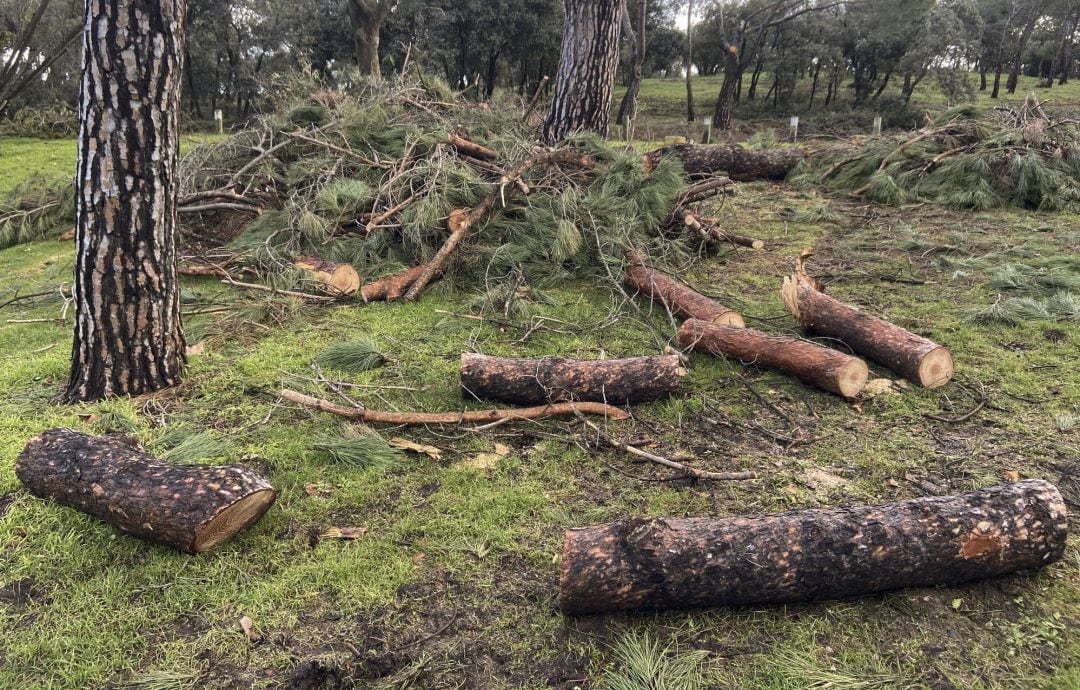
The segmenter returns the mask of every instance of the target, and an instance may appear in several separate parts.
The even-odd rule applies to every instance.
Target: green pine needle
[[[320,353],[315,359],[320,366],[349,373],[358,373],[376,368],[388,360],[373,340],[363,338],[352,341],[333,344]]]
[[[406,459],[403,452],[390,446],[375,430],[345,424],[337,433],[320,435],[313,446],[314,449],[329,456],[335,462],[362,469],[391,469],[401,465]]]

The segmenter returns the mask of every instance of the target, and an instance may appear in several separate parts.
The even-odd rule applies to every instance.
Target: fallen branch
[[[575,403],[564,403],[515,409],[494,409],[490,410],[438,413],[409,412],[399,413],[344,406],[303,394],[286,388],[281,394],[282,399],[321,411],[364,422],[406,425],[448,424],[453,425],[496,422],[504,419],[519,420],[534,420],[552,417],[573,415],[576,410],[582,413],[604,416],[612,420],[626,420],[630,414],[620,409],[606,404],[585,402]]]

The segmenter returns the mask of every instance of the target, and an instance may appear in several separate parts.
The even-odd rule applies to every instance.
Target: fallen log
[[[553,357],[538,359],[509,359],[464,352],[461,356],[460,383],[463,397],[470,399],[483,399],[527,405],[573,401],[603,402],[618,405],[637,403],[667,398],[677,389],[680,379],[687,372],[681,367],[678,355],[666,355],[604,360],[576,360]]]
[[[140,448],[116,437],[93,437],[63,427],[44,432],[30,441],[16,460],[15,471],[18,478],[32,493],[97,517],[136,537],[168,545],[185,552],[196,553],[210,549],[258,521],[274,502],[277,493],[270,484],[251,469],[237,465],[208,466],[171,464],[151,457]]]
[[[1030,480],[955,496],[922,498],[890,504],[724,518],[636,519],[566,531],[558,601],[564,614],[577,615],[627,610],[779,604],[849,597],[895,589],[951,584],[1041,567],[1062,558],[1069,528],[1066,507],[1058,490],[1045,480]]]
[[[659,301],[674,314],[686,318],[692,318],[719,325],[741,327],[745,325],[741,315],[716,301],[695,291],[689,287],[650,267],[635,257],[630,257],[631,261],[624,270],[624,281],[636,291]]]
[[[361,296],[364,302],[381,301],[393,301],[401,297],[405,292],[427,268],[427,264],[421,264],[396,274],[384,277],[370,283],[364,284],[361,289]]]
[[[612,420],[624,420],[629,418],[629,414],[621,409],[603,403],[587,402],[561,403],[515,409],[498,409],[474,411],[436,413],[410,412],[390,412],[357,407],[348,407],[286,389],[281,392],[281,399],[321,411],[364,422],[409,425],[449,424],[454,425],[469,423],[485,424],[507,420],[533,420],[554,417],[575,415],[575,410],[581,413],[604,416]]]
[[[869,373],[867,365],[859,358],[813,343],[788,337],[771,335],[753,329],[714,325],[695,319],[689,319],[678,330],[678,341],[684,348],[740,358],[741,362],[761,364],[795,376],[804,382],[848,398],[856,397],[865,387]]]
[[[294,262],[295,267],[311,274],[318,288],[328,294],[338,296],[355,294],[360,288],[361,282],[358,273],[351,265],[332,262],[309,256],[298,257]]]
[[[710,235],[716,240],[760,251],[764,250],[766,243],[762,240],[740,235],[729,233],[718,228],[711,223],[707,229],[694,215],[687,213],[684,216],[684,224],[694,230],[699,236],[708,239]]]
[[[794,275],[784,278],[781,296],[788,309],[806,332],[840,340],[854,351],[879,363],[908,380],[928,388],[933,388],[947,384],[954,372],[953,357],[948,349],[880,318],[859,311],[825,294],[822,285],[805,272],[803,256],[798,261]]]
[[[707,177],[724,171],[734,181],[781,180],[807,155],[800,147],[785,147],[770,149],[750,149],[736,144],[710,145],[678,144],[660,148],[645,154],[646,165],[651,169],[657,165],[663,157],[675,156],[682,162],[686,175],[691,178]]]

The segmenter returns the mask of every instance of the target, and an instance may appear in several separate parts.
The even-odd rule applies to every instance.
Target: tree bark
[[[692,34],[692,24],[693,0],[688,0],[687,35],[687,47],[685,63],[686,78],[687,108],[687,122],[695,122],[695,117],[694,102],[692,86],[692,51],[693,47]]]
[[[258,521],[274,502],[276,494],[272,486],[252,470],[238,465],[210,466],[173,464],[155,459],[138,448],[116,437],[93,437],[68,429],[61,428],[47,431],[31,440],[16,460],[15,474],[34,494],[95,516],[136,537],[168,545],[189,553],[197,553],[210,549]]]
[[[736,358],[745,363],[756,363],[773,368],[794,376],[806,383],[847,398],[854,398],[865,388],[869,369],[861,359],[814,343],[787,337],[770,335],[753,329],[714,325],[695,319],[689,319],[678,330],[678,341],[683,348]]]
[[[732,109],[736,86],[741,80],[743,68],[734,46],[726,50],[725,59],[724,77],[714,110],[714,127],[718,130],[727,130],[731,129]]]
[[[618,62],[619,22],[619,0],[565,0],[565,20],[555,94],[548,116],[544,124],[542,138],[547,143],[555,143],[572,134],[584,131],[594,131],[603,136],[607,135],[615,74]]]
[[[1060,559],[1065,551],[1068,528],[1067,509],[1059,491],[1045,480],[1030,480],[955,496],[922,498],[890,504],[724,518],[636,519],[566,531],[558,602],[565,615],[580,615],[626,610],[779,604],[843,598],[897,589],[959,583],[1042,567]]]
[[[715,324],[741,327],[745,325],[741,315],[706,296],[640,262],[631,262],[624,271],[624,281],[638,292],[659,301],[670,311],[677,316],[696,319]]]
[[[820,283],[806,274],[800,261],[795,274],[784,279],[781,295],[788,309],[807,333],[839,340],[858,353],[880,363],[906,379],[924,387],[933,388],[947,384],[954,372],[953,357],[948,349],[877,317],[863,313],[825,294]]]
[[[296,268],[309,273],[320,291],[336,296],[351,295],[355,293],[360,289],[361,283],[359,275],[353,266],[320,259],[316,257],[305,256],[297,258],[293,263]]]
[[[76,201],[77,251],[74,295],[76,310],[71,372],[65,398],[69,402],[94,400],[115,395],[138,395],[179,383],[185,356],[176,265],[178,139],[186,0],[88,0],[86,9]]]
[[[679,158],[688,177],[697,178],[709,176],[723,172],[735,181],[770,180],[782,180],[807,155],[803,149],[796,147],[788,147],[760,150],[754,150],[735,144],[708,145],[678,144],[657,149],[646,154],[649,164],[655,166],[664,156],[674,156]]]
[[[625,126],[636,116],[638,100],[643,73],[645,54],[645,23],[647,8],[647,0],[640,0],[638,10],[638,25],[636,29],[631,24],[626,4],[627,0],[623,0],[620,13],[622,28],[628,39],[630,50],[627,89],[621,101],[617,117],[617,123]]]
[[[381,79],[381,70],[379,54],[379,42],[382,23],[395,6],[398,0],[348,0],[348,9],[354,44],[354,53],[360,74],[372,76],[376,80]]]
[[[678,388],[679,381],[685,373],[677,355],[671,355],[587,361],[548,357],[540,359],[508,359],[463,352],[461,356],[460,380],[463,397],[467,399],[484,399],[523,405],[576,401],[602,402],[615,405],[631,404],[667,398]]]

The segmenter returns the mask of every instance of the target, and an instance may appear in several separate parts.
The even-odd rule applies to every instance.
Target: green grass
[[[344,401],[315,381],[314,359],[336,343],[373,340],[390,361],[367,371],[324,370],[351,399],[378,408],[434,411],[484,407],[463,401],[457,383],[458,355],[467,348],[505,356],[613,357],[656,353],[663,344],[607,286],[577,281],[557,286],[508,327],[435,312],[465,313],[475,295],[436,284],[417,304],[276,305],[280,321],[214,331],[219,314],[190,317],[189,333],[207,333],[204,354],[193,356],[182,389],[148,400],[57,406],[70,361],[70,326],[6,321],[59,317],[63,301],[48,297],[0,309],[0,507],[0,571],[0,687],[286,687],[297,677],[339,674],[359,687],[496,688],[601,687],[638,660],[671,668],[690,658],[701,687],[796,688],[970,687],[995,689],[1076,687],[1080,645],[1080,548],[1074,535],[1063,561],[1039,572],[961,586],[903,591],[842,602],[568,619],[554,609],[563,529],[641,514],[717,516],[906,499],[924,493],[908,476],[957,492],[1001,483],[1006,473],[1051,479],[1074,501],[1078,499],[1076,417],[1080,412],[1080,322],[1026,319],[1016,326],[968,323],[965,314],[996,299],[994,266],[1036,266],[1080,250],[1077,217],[1019,212],[956,213],[937,208],[857,207],[807,191],[752,183],[714,212],[724,226],[768,240],[770,252],[725,252],[688,270],[684,279],[745,313],[749,325],[776,333],[795,331],[777,296],[779,281],[804,246],[817,248],[809,267],[835,295],[949,346],[956,356],[959,384],[988,394],[992,405],[965,423],[930,422],[924,414],[959,416],[975,404],[959,385],[876,397],[853,405],[774,372],[694,354],[682,393],[672,400],[635,407],[640,422],[611,424],[610,433],[624,439],[648,437],[656,454],[689,453],[694,465],[717,470],[755,469],[762,478],[745,483],[640,482],[619,472],[657,480],[667,474],[616,452],[587,450],[577,423],[548,422],[486,429],[379,428],[384,439],[399,436],[441,449],[440,459],[413,453],[368,468],[334,460],[319,446],[340,429],[340,419],[280,404],[275,395],[284,385]],[[208,555],[189,556],[129,538],[95,519],[32,497],[11,472],[16,457],[31,436],[59,424],[94,433],[119,430],[180,461],[243,461],[260,469],[280,492],[277,503],[257,525]],[[0,300],[69,282],[74,256],[58,242],[37,242],[0,251]],[[251,299],[209,279],[190,279],[185,310],[213,304],[253,313]],[[787,448],[759,432],[716,425],[718,419],[800,435],[811,442]],[[330,527],[365,527],[356,540],[319,538]],[[238,623],[246,614],[264,641],[249,642]],[[798,425],[794,429],[757,399],[749,387]],[[654,312],[653,327],[669,336],[666,318]],[[823,471],[843,481],[824,485],[812,479]],[[27,144],[25,156],[46,155]]]

